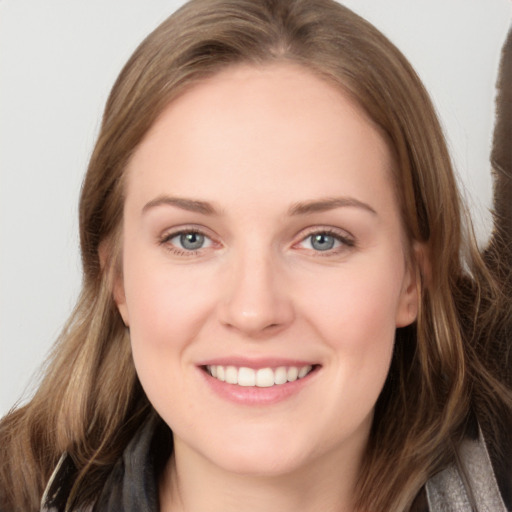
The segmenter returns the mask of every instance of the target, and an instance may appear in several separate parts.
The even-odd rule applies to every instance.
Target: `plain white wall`
[[[102,109],[110,87],[125,61],[145,35],[183,2],[178,0],[44,0],[0,0],[0,416],[6,413],[17,399],[30,394],[30,382],[51,346],[72,308],[80,286],[77,222],[77,202],[80,185],[99,125]],[[480,239],[484,241],[489,231],[491,190],[488,160],[494,112],[494,87],[500,48],[511,20],[511,2],[507,0],[345,0],[345,4],[361,14],[383,31],[411,60],[433,96],[447,134],[455,163],[466,187]]]

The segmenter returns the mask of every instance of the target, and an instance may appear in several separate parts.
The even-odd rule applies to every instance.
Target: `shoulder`
[[[136,512],[142,510],[149,512],[158,512],[158,476],[172,450],[172,436],[167,426],[155,415],[151,415],[146,422],[142,425],[111,469],[102,486],[98,491],[95,503],[87,506],[73,505],[69,508],[70,497],[76,490],[75,485],[78,472],[70,454],[63,454],[52,475],[44,492],[41,504],[41,512],[109,512],[123,510],[130,512]]]
[[[445,469],[428,480],[425,486],[425,497],[429,507],[425,510],[449,512],[470,512],[477,510],[499,512],[506,512],[512,510],[512,469],[510,463],[510,457],[497,457],[495,452],[491,457],[490,446],[481,428],[477,427],[476,435],[468,435],[462,442],[458,451],[458,459]]]

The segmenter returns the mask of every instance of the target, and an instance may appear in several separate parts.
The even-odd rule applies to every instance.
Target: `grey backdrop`
[[[98,128],[103,105],[115,77],[140,40],[154,27],[183,2],[178,0],[0,0],[0,416],[7,412],[16,400],[29,396],[36,382],[36,372],[73,307],[80,285],[76,205],[81,181]],[[448,137],[454,161],[463,182],[482,244],[488,235],[491,188],[488,160],[493,118],[494,85],[500,48],[511,19],[511,1],[505,0],[345,0],[346,4],[374,23],[398,45],[414,65],[433,96]]]

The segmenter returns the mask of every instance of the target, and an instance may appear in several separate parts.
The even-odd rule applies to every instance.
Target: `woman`
[[[348,10],[329,0],[302,1],[194,0],[172,16],[142,43],[121,73],[108,100],[102,126],[83,187],[80,209],[84,286],[77,308],[57,345],[46,376],[32,401],[1,421],[1,510],[48,510],[288,510],[462,510],[511,508],[507,438],[512,400],[507,355],[509,351],[510,230],[506,186],[496,187],[497,213],[506,215],[483,258],[462,221],[463,213],[442,134],[426,92],[406,60],[380,33]],[[495,169],[507,171],[510,160],[497,143]]]

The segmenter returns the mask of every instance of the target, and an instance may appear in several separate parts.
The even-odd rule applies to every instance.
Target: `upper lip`
[[[231,357],[219,357],[201,361],[197,366],[226,366],[243,367],[255,369],[267,368],[290,367],[294,367],[315,366],[319,363],[309,360],[273,357],[257,358]]]

